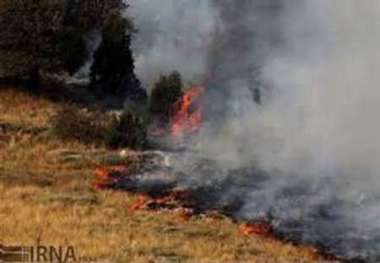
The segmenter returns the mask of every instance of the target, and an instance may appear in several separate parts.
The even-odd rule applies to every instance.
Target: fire
[[[193,201],[192,191],[168,189],[161,193],[140,191],[131,187],[128,191],[139,194],[130,207],[130,211],[145,210],[162,211],[160,210],[176,211],[182,219],[188,219],[194,215],[196,205]],[[126,166],[110,166],[108,167],[99,167],[94,170],[95,179],[93,182],[93,187],[98,190],[115,189],[124,189],[119,187],[126,183],[132,183],[134,177],[133,170]]]
[[[141,193],[137,198],[135,202],[130,207],[132,211],[140,210],[145,209],[148,203],[152,201],[152,199],[149,195],[145,193]]]
[[[115,166],[111,167],[99,167],[95,169],[95,180],[93,183],[93,187],[100,190],[102,189],[106,189],[115,187],[120,181],[122,177],[128,176],[129,172],[128,168],[125,166]]]
[[[141,209],[156,210],[166,209],[171,210],[182,209],[187,211],[191,210],[192,204],[192,197],[190,191],[179,191],[173,190],[168,192],[167,192],[155,197],[147,193],[141,193],[131,207],[132,210],[143,210]]]
[[[194,86],[186,91],[180,100],[174,104],[173,109],[171,116],[171,132],[174,137],[179,137],[185,134],[190,134],[198,130],[201,126],[203,118],[203,109],[200,101],[205,91],[204,87],[198,86]]]
[[[258,236],[269,237],[273,235],[273,228],[269,223],[263,222],[251,222],[249,223],[243,224],[240,229],[241,233],[244,235],[249,236],[254,235]]]

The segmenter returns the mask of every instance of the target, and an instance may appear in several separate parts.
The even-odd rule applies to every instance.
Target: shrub
[[[59,139],[78,141],[90,145],[103,146],[114,149],[124,147],[135,149],[143,149],[146,145],[146,138],[147,132],[146,127],[142,119],[129,112],[124,112],[118,117],[114,115],[113,116],[94,110],[83,110],[72,106],[68,106],[61,109],[51,121],[54,136],[55,134]]]
[[[104,141],[105,135],[107,131],[107,126],[104,122],[104,118],[100,112],[90,111],[77,108],[73,106],[65,106],[55,115],[51,121],[53,129],[53,133],[60,138],[66,140],[75,140],[80,141],[86,144],[100,144]]]
[[[175,71],[168,76],[161,76],[157,82],[156,82],[151,94],[150,105],[150,109],[151,113],[155,115],[163,118],[167,120],[169,119],[170,110],[174,103],[179,100],[182,94],[182,88],[183,86],[180,73]]]
[[[107,135],[106,145],[111,148],[115,148],[128,147],[134,149],[142,149],[146,147],[147,141],[147,127],[142,119],[143,118],[138,117],[130,112],[126,111],[118,118],[114,118],[111,127],[112,127],[110,131]]]

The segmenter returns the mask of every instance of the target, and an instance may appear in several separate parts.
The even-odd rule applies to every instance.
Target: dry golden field
[[[102,163],[101,159],[62,160],[54,157],[54,152],[61,150],[77,152],[106,151],[77,143],[60,141],[49,133],[49,119],[63,102],[51,102],[49,99],[12,88],[0,86],[0,244],[11,245],[21,245],[74,246],[77,255],[94,261],[119,262],[282,262],[321,262],[321,258],[313,252],[312,248],[298,247],[275,240],[258,237],[241,236],[239,225],[226,218],[216,219],[197,217],[185,220],[174,212],[131,211],[130,205],[137,197],[127,193],[108,191],[95,191],[90,187],[94,168]]]

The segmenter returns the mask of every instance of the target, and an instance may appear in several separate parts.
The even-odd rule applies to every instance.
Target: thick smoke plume
[[[306,242],[316,243],[321,242],[335,253],[351,258],[363,258],[370,262],[378,262],[380,258],[380,145],[380,124],[377,120],[377,114],[380,110],[380,54],[378,50],[380,43],[380,2],[373,0],[364,1],[346,0],[210,0],[206,1],[136,0],[131,3],[139,31],[135,46],[140,76],[148,83],[155,79],[158,74],[174,69],[180,70],[187,80],[200,80],[207,84],[210,93],[207,98],[209,127],[214,127],[216,121],[218,130],[205,128],[196,149],[202,156],[219,161],[222,170],[256,166],[269,176],[266,181],[257,182],[256,187],[236,187],[225,192],[223,198],[229,195],[240,195],[245,201],[237,213],[240,217],[253,218],[263,214],[272,216],[278,220],[284,231]],[[260,106],[255,100],[258,89],[262,98]],[[196,178],[196,182],[202,182],[203,178]]]
[[[134,50],[136,61],[136,70],[140,78],[144,84],[148,85],[157,79],[160,74],[165,74],[171,71],[176,70],[180,71],[188,80],[196,80],[203,76],[206,69],[206,60],[210,43],[214,39],[212,35],[215,25],[215,11],[208,1],[198,0],[189,1],[187,0],[167,0],[163,1],[145,0],[138,0],[136,1],[130,1],[129,15],[133,17],[138,29],[134,44]]]

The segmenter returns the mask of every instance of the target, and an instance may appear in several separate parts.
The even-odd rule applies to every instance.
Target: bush
[[[129,112],[122,113],[119,117],[115,115],[111,116],[102,112],[93,110],[94,111],[79,109],[72,106],[68,106],[61,109],[51,121],[54,136],[55,134],[59,139],[78,141],[90,145],[103,146],[114,149],[124,147],[135,149],[143,149],[146,145],[146,141],[147,130],[145,124],[140,118]]]
[[[66,106],[61,109],[51,120],[53,129],[53,133],[60,138],[66,140],[75,140],[80,141],[86,144],[101,144],[104,140],[104,136],[107,130],[107,125],[100,119],[104,118],[101,113],[97,112],[93,112],[86,110],[81,110],[75,107],[71,106]]]
[[[155,115],[163,118],[167,120],[169,119],[170,110],[174,103],[179,100],[182,95],[182,88],[183,86],[180,73],[175,71],[168,76],[161,76],[157,82],[156,82],[151,94],[150,105],[150,109],[151,113]]]
[[[125,112],[118,118],[114,118],[111,130],[107,135],[106,145],[111,148],[115,148],[128,147],[134,149],[142,149],[146,147],[147,141],[147,129],[145,124],[142,119],[136,116],[130,112]]]

